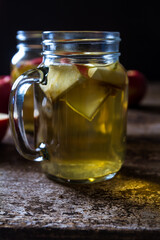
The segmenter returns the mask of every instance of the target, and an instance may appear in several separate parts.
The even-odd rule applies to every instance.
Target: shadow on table
[[[62,184],[65,186],[74,189],[77,193],[96,201],[102,202],[102,203],[110,201],[111,202],[118,201],[126,204],[128,203],[141,206],[148,204],[154,206],[158,206],[159,199],[160,195],[160,174],[159,176],[160,168],[160,137],[152,136],[129,136],[127,143],[127,151],[126,160],[123,167],[117,175],[112,179],[104,182],[92,184],[80,185]],[[26,171],[30,171],[30,166],[32,166],[32,172],[37,171],[42,172],[39,164],[29,161],[21,157],[16,150],[14,145],[10,143],[0,143],[0,150],[1,153],[0,158],[0,164],[12,165],[12,169],[14,172],[14,168],[22,169],[25,167]]]
[[[142,207],[151,206],[159,211],[160,195],[160,137],[150,136],[145,137],[141,136],[128,137],[127,148],[127,153],[126,160],[123,167],[117,175],[112,179],[104,182],[91,184],[81,185],[66,185],[72,188],[79,193],[95,201],[95,205],[101,202],[103,206],[105,203],[119,201],[119,204],[128,204],[128,207],[135,206]]]
[[[102,201],[104,205],[104,200],[107,202],[113,201],[113,202],[118,200],[126,204],[126,201],[133,205],[137,205],[141,206],[146,204],[154,206],[158,206],[160,197],[160,177],[156,175],[148,175],[139,171],[138,166],[137,168],[128,166],[124,166],[116,176],[112,179],[104,182],[91,184],[81,185],[67,185],[85,196],[85,197],[89,197],[97,201]]]
[[[3,167],[6,166],[8,168],[13,169],[11,170],[15,171],[15,169],[24,169],[24,168],[29,171],[30,167],[32,166],[33,170],[35,168],[37,171],[37,167],[41,172],[41,168],[39,163],[32,161],[30,161],[24,158],[20,155],[16,149],[14,144],[9,142],[3,142],[1,143],[0,144],[0,166],[4,165],[3,166]]]

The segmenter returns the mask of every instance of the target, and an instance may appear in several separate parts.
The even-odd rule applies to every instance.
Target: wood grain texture
[[[21,239],[25,240],[48,239],[130,239],[160,239],[160,95],[158,89],[160,90],[160,85],[150,86],[148,94],[142,105],[137,109],[130,109],[128,113],[128,133],[126,161],[120,172],[111,180],[104,182],[91,185],[70,185],[57,183],[47,178],[42,171],[38,163],[33,163],[22,158],[16,151],[11,137],[9,132],[5,139],[0,145],[0,239]]]

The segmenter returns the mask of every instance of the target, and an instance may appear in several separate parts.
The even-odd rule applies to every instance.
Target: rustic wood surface
[[[15,149],[9,132],[0,146],[0,239],[21,239],[25,240],[48,239],[120,239],[160,239],[160,85],[154,84],[149,88],[148,93],[141,106],[137,109],[130,109],[128,113],[128,131],[127,154],[125,163],[120,172],[111,180],[104,182],[91,185],[67,185],[54,182],[46,177],[42,172],[39,164],[28,161],[22,158]]]

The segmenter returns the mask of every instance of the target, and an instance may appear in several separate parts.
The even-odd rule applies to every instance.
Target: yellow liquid
[[[38,145],[42,142],[47,142],[48,146],[49,160],[47,160],[42,163],[42,167],[45,172],[57,179],[81,182],[89,182],[98,181],[112,177],[115,173],[119,171],[124,161],[126,144],[126,122],[127,100],[127,87],[126,83],[122,88],[116,88],[103,82],[90,79],[82,83],[75,84],[71,90],[65,92],[58,98],[50,102],[39,89],[39,109],[40,113],[39,122],[39,128],[37,132],[37,141]],[[85,116],[85,113],[89,108],[84,105],[91,105],[92,96],[90,99],[89,94],[93,93],[92,88],[97,89],[102,89],[98,87],[101,86],[104,88],[104,93],[107,93],[104,98],[94,110],[91,117]],[[83,105],[85,107],[85,111],[81,113]]]
[[[31,133],[33,133],[34,129],[34,117],[33,119],[34,113],[33,115],[34,109],[34,105],[33,92],[33,88],[32,85],[26,93],[24,99],[23,109],[23,113],[24,125],[26,132]],[[11,68],[11,73],[12,83],[21,75],[25,72],[31,69],[35,68],[40,64],[41,60],[41,58],[39,58],[39,63],[34,64],[28,61],[24,61],[16,65],[17,64],[13,65],[12,63]]]

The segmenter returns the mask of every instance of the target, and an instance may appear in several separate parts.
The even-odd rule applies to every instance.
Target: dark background
[[[10,61],[16,50],[16,31],[19,30],[94,30],[119,31],[121,35],[120,53],[121,52],[120,62],[124,65],[126,69],[136,69],[144,73],[150,81],[159,80],[159,75],[160,69],[159,65],[160,45],[160,20],[159,1],[155,5],[154,1],[113,1],[99,0],[86,1],[88,0],[74,1],[55,0],[50,1],[46,0],[40,1],[29,0],[25,1],[18,1],[0,0],[0,30],[1,28],[0,44],[1,48],[0,53],[0,75],[5,74],[9,74],[10,68]]]

